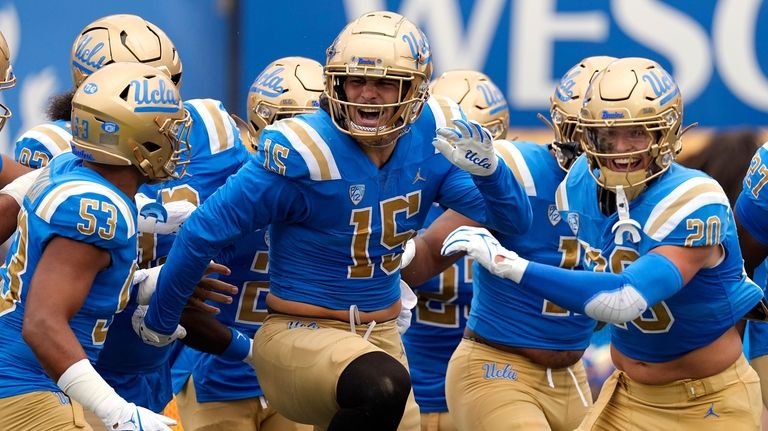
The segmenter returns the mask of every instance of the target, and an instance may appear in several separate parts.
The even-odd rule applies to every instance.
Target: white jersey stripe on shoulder
[[[70,142],[72,138],[71,134],[67,131],[53,124],[42,124],[31,129],[24,133],[19,139],[30,138],[38,141],[47,149],[50,154],[54,156],[62,152],[70,151]]]
[[[566,182],[568,178],[567,175],[562,182],[558,186],[555,194],[556,206],[559,211],[569,211],[570,207],[567,192]]]
[[[292,118],[276,122],[269,127],[283,134],[290,142],[306,163],[311,179],[317,181],[322,180],[339,179],[340,177],[338,169],[333,158],[329,159],[326,158],[326,153],[330,154],[330,150],[321,138],[319,143],[315,141],[297,119]]]
[[[442,127],[446,127],[447,122],[439,103],[434,96],[433,96],[428,99],[427,103],[430,107],[434,117],[435,121],[435,126],[437,130]]]
[[[41,202],[35,212],[41,218],[47,222],[50,222],[57,208],[69,197],[81,194],[90,193],[95,193],[103,195],[109,198],[111,202],[115,204],[123,217],[127,223],[127,239],[136,234],[136,225],[135,216],[129,206],[119,194],[103,185],[87,181],[71,181],[57,186],[46,195]]]
[[[678,186],[655,206],[651,212],[643,228],[644,232],[656,241],[661,241],[674,230],[679,223],[698,209],[711,204],[719,204],[729,208],[729,201],[719,184],[713,179],[699,177],[687,180]]]
[[[187,101],[195,110],[201,118],[206,129],[211,154],[216,154],[234,146],[234,135],[229,126],[228,120],[223,117],[222,111],[218,109],[217,102],[211,99],[193,99]]]
[[[766,143],[762,144],[762,148],[766,149],[767,151],[768,149],[768,142],[764,142]]]
[[[432,96],[428,99],[427,103],[431,110],[435,119],[435,125],[436,129],[443,127],[453,127],[452,119],[459,119],[463,118],[459,105],[447,97],[439,96]]]
[[[537,196],[537,193],[534,179],[520,150],[511,142],[504,140],[494,141],[494,148],[497,153],[505,162],[512,171],[516,179],[524,188],[528,196]]]
[[[294,118],[292,122],[294,122],[299,125],[312,140],[312,141],[323,155],[329,169],[330,179],[340,179],[341,175],[339,171],[338,166],[335,161],[335,158],[330,148],[326,142],[314,128],[300,118]]]

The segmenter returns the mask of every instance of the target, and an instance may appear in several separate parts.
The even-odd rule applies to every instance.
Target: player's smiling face
[[[396,80],[371,78],[351,76],[344,81],[344,90],[348,101],[360,105],[371,105],[370,108],[358,106],[350,106],[349,111],[350,120],[357,126],[363,129],[376,129],[385,125],[391,119],[395,112],[395,104],[399,103],[400,87],[400,82]]]
[[[652,135],[642,126],[622,126],[620,127],[608,127],[598,128],[594,131],[597,151],[602,154],[616,154],[616,157],[600,157],[602,164],[614,172],[630,172],[647,169],[651,161],[651,157],[646,151],[652,141]]]

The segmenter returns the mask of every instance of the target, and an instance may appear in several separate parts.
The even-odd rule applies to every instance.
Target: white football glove
[[[145,305],[138,305],[132,316],[132,326],[136,334],[141,338],[144,343],[158,347],[162,347],[167,345],[178,339],[182,339],[186,336],[186,332],[185,328],[178,324],[175,331],[170,335],[161,334],[145,326],[144,318],[149,307]]]
[[[83,405],[83,407],[93,412],[106,426],[107,430],[140,431],[171,431],[170,425],[176,425],[176,421],[170,418],[155,413],[147,409],[128,402],[116,393],[114,389],[99,375],[87,359],[81,359],[70,366],[60,377],[57,384],[69,397]]]
[[[131,431],[173,431],[169,426],[178,424],[174,419],[167,417],[140,406],[137,406],[133,403],[127,403],[117,412],[120,413],[113,418],[101,418],[108,430]]]
[[[138,223],[138,228],[140,232],[161,234],[177,234],[183,223],[197,207],[193,204],[185,200],[169,202],[162,204],[140,193],[136,195],[136,201],[139,212]]]
[[[501,245],[486,228],[462,226],[450,233],[443,242],[441,254],[445,256],[458,252],[464,251],[471,257],[493,274],[520,283],[529,262]],[[497,256],[504,257],[501,261],[497,261]]]
[[[416,250],[415,240],[412,238],[405,243],[404,250],[401,257],[400,268],[402,269],[408,266],[411,262],[415,256]]]
[[[139,269],[134,272],[133,283],[138,289],[137,298],[137,303],[144,306],[148,305],[155,291],[157,282],[162,266],[163,265],[158,266],[146,269]]]
[[[439,128],[432,143],[451,163],[473,175],[486,176],[493,174],[497,168],[498,160],[494,150],[492,137],[489,131],[476,122],[458,119],[453,121],[456,127],[449,127]]]
[[[416,295],[405,281],[400,280],[401,302],[401,310],[396,320],[398,331],[401,335],[405,333],[411,324],[412,312],[411,310],[417,305],[418,299]]]
[[[5,194],[10,196],[17,202],[20,207],[23,206],[23,198],[41,173],[43,169],[37,169],[18,177],[1,189],[0,190],[0,194]]]

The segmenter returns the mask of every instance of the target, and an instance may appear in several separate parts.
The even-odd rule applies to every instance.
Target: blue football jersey
[[[700,171],[689,169],[675,163],[663,175],[649,183],[644,191],[629,203],[629,217],[638,224],[629,228],[639,238],[635,243],[631,235],[616,235],[613,230],[619,221],[617,212],[607,217],[600,212],[597,199],[598,187],[591,175],[585,158],[581,157],[573,166],[557,192],[557,203],[570,227],[576,231],[581,247],[582,262],[587,270],[619,273],[639,257],[660,246],[667,245],[689,247],[720,245],[725,251],[723,260],[713,268],[703,268],[677,293],[653,305],[634,321],[612,327],[612,344],[628,357],[641,361],[666,362],[711,343],[733,325],[760,300],[763,291],[745,275],[732,213],[726,196],[717,182]]]
[[[47,165],[52,158],[63,152],[67,152],[71,151],[70,142],[72,138],[71,134],[70,121],[58,120],[49,123],[45,123],[34,127],[22,134],[17,140],[15,144],[14,157],[17,162],[23,165],[36,169]]]
[[[445,396],[445,379],[448,361],[462,338],[463,332],[470,309],[472,294],[472,258],[462,257],[442,273],[423,284],[413,288],[418,298],[417,306],[412,311],[413,315],[411,326],[402,337],[408,358],[411,379],[416,400],[422,413],[448,411]],[[444,212],[439,205],[434,204],[428,213],[425,228]]]
[[[768,142],[757,150],[752,159],[748,170],[743,181],[743,189],[739,196],[734,210],[742,226],[760,243],[768,245],[768,226],[765,222],[768,218],[768,190],[763,190],[768,180]],[[749,348],[748,357],[753,358],[768,354],[768,324],[763,322],[749,322],[748,329]],[[755,270],[755,279],[765,290],[765,277],[759,280],[756,276],[758,272],[764,273],[764,271]],[[764,261],[761,267],[765,268],[766,263]]]
[[[198,206],[240,168],[248,156],[235,125],[219,101],[209,99],[192,99],[184,102],[184,107],[189,111],[193,121],[188,139],[192,152],[186,175],[182,178],[151,185],[145,184],[138,190],[149,197],[165,203],[184,199]],[[167,374],[170,346],[159,348],[143,343],[132,329],[131,318],[137,304],[133,296],[125,311],[116,317],[96,365],[97,370],[113,385],[118,393],[130,401],[157,411],[161,410],[171,398],[170,378]],[[138,258],[141,266],[154,266],[162,263],[173,242],[175,235],[162,235],[140,232],[138,236]],[[162,370],[162,379],[167,381],[162,390],[149,393],[142,392],[140,388],[120,384],[122,374],[147,373]]]
[[[475,291],[468,326],[481,337],[499,344],[518,347],[555,350],[582,350],[588,346],[595,324],[591,318],[564,309],[541,296],[521,288],[514,281],[493,275],[480,265],[475,265],[474,272]],[[544,264],[571,269],[578,267],[579,253],[579,244],[575,234],[557,210],[555,202],[555,191],[565,175],[546,146],[528,142],[497,141],[496,147],[525,188],[534,214],[532,227],[528,233],[514,234],[494,233],[500,243],[526,259]]]
[[[104,342],[115,313],[119,313],[127,304],[136,262],[136,208],[132,197],[127,196],[93,170],[83,167],[81,162],[73,157],[63,157],[50,162],[26,195],[19,217],[18,230],[0,273],[2,277],[2,301],[0,305],[0,386],[0,398],[35,391],[61,391],[47,375],[21,336],[25,300],[30,281],[47,244],[55,235],[90,244],[109,251],[112,265],[98,273],[81,308],[70,321],[70,326],[91,361],[95,360]]]
[[[239,287],[238,293],[234,296],[232,304],[216,304],[222,311],[215,316],[225,325],[235,328],[252,338],[267,315],[266,296],[269,291],[269,255],[267,230],[260,230],[251,234],[224,250],[215,260],[231,268],[232,272],[229,276],[222,276],[218,279]],[[198,352],[198,358],[192,372],[198,402],[226,401],[264,396],[253,368],[245,362],[231,360],[215,355]]]
[[[269,225],[271,292],[280,298],[336,309],[347,309],[355,303],[361,311],[382,310],[399,300],[399,264],[403,245],[423,224],[432,202],[438,202],[478,221],[506,231],[527,230],[531,211],[523,191],[502,161],[492,176],[474,177],[451,164],[431,145],[436,129],[464,116],[457,104],[443,98],[431,98],[417,121],[399,139],[389,160],[380,168],[373,164],[354,139],[338,130],[325,111],[282,120],[266,128],[262,134],[259,153],[186,222],[171,252],[145,321],[148,326],[168,333],[174,328],[193,281],[201,274],[205,264],[219,249],[256,230]]]

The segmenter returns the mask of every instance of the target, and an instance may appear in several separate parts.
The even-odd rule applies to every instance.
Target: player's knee
[[[341,374],[337,384],[337,401],[341,409],[341,414],[346,417],[355,416],[369,424],[367,429],[395,430],[400,421],[411,389],[411,383],[408,371],[401,363],[391,356],[383,352],[372,352],[363,355],[352,361]]]

